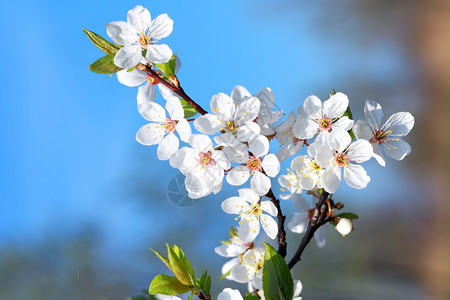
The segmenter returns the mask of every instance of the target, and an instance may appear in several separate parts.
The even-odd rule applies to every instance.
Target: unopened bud
[[[345,206],[341,203],[339,202],[337,203],[336,203],[334,207],[337,209],[341,209]]]
[[[353,223],[351,219],[341,218],[339,221],[335,227],[335,228],[342,236],[346,236],[347,235],[352,231],[353,231]]]
[[[169,78],[169,82],[176,87],[179,87],[179,82],[176,76],[174,75],[170,75]]]

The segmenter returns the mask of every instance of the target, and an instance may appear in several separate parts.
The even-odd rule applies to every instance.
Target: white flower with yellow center
[[[186,188],[189,197],[194,199],[206,196],[212,192],[215,194],[221,190],[224,176],[224,170],[230,169],[230,163],[222,151],[215,149],[211,140],[208,136],[199,134],[192,134],[188,142],[192,148],[188,147],[183,147],[173,154],[170,159],[170,166],[177,168],[186,176],[185,183]]]
[[[393,114],[382,126],[383,111],[381,105],[374,101],[367,100],[365,104],[364,110],[366,121],[358,120],[355,124],[353,128],[356,138],[361,139],[368,140],[373,147],[373,156],[381,166],[385,166],[385,160],[380,148],[383,147],[385,154],[396,160],[401,160],[410,153],[411,149],[410,145],[401,138],[405,136],[410,132],[414,125],[414,117],[408,112],[401,112]]]
[[[243,163],[242,165],[233,167],[226,177],[228,183],[235,186],[243,185],[252,175],[252,177],[250,184],[252,189],[256,191],[258,194],[263,195],[267,193],[271,187],[271,182],[269,177],[274,177],[280,172],[280,162],[274,154],[268,154],[269,150],[269,140],[264,136],[260,135],[248,143],[250,153],[247,151],[246,146],[240,143],[240,146],[226,148],[226,156],[232,161],[236,163]]]
[[[325,131],[331,132],[331,130],[338,129],[348,130],[352,128],[353,124],[353,120],[350,120],[347,116],[342,117],[348,107],[349,101],[345,94],[338,92],[322,103],[318,97],[312,95],[306,98],[303,105],[303,113],[298,113],[297,120],[293,128],[294,135],[300,139],[308,139],[314,137],[315,134]]]
[[[260,132],[260,128],[258,124],[254,122],[258,115],[260,107],[260,100],[255,97],[246,98],[238,103],[227,95],[220,92],[212,97],[210,105],[211,113],[206,114],[197,118],[194,122],[196,129],[202,133],[212,135],[222,131],[224,135],[218,136],[224,140],[220,143],[226,145],[225,141],[231,141],[230,145],[234,143],[233,141],[237,138],[239,141],[248,142],[255,138]]]
[[[228,214],[237,214],[240,216],[235,219],[240,219],[239,224],[238,235],[243,242],[250,242],[254,240],[259,233],[261,225],[268,236],[273,239],[278,235],[278,227],[276,221],[270,216],[276,216],[278,212],[277,209],[271,201],[261,201],[261,197],[256,192],[251,189],[239,189],[239,196],[231,197],[222,202],[221,208]]]
[[[373,149],[369,142],[365,140],[358,140],[352,143],[352,140],[348,132],[343,130],[334,130],[330,133],[325,134],[327,143],[319,148],[316,158],[316,163],[323,168],[327,168],[322,175],[322,181],[321,186],[328,192],[332,194],[336,192],[340,185],[342,174],[341,169],[344,169],[344,179],[349,186],[358,189],[365,188],[370,180],[370,178],[365,170],[359,163],[369,160],[373,154]]]
[[[247,251],[244,255],[241,264],[234,266],[231,270],[230,276],[233,280],[241,283],[245,283],[250,282],[254,288],[259,289],[263,288],[262,280],[264,261],[264,249],[260,248],[256,248]]]
[[[138,99],[138,109],[141,115],[148,121],[153,122],[143,126],[140,128],[136,135],[136,140],[143,145],[154,145],[159,144],[157,151],[157,155],[160,160],[166,160],[170,159],[171,155],[177,151],[179,146],[179,141],[174,133],[177,132],[183,142],[187,142],[191,134],[191,129],[186,119],[184,119],[184,110],[179,100],[175,98],[166,101],[166,109],[169,113],[169,117],[166,116],[166,111],[158,104],[147,99]]]
[[[112,22],[107,25],[107,33],[116,44],[123,46],[116,54],[114,58],[114,64],[125,69],[134,67],[143,59],[142,52],[146,50],[146,58],[149,62],[156,63],[165,63],[169,61],[172,56],[172,50],[165,44],[155,44],[159,39],[164,38],[170,35],[173,29],[173,20],[169,18],[167,14],[160,15],[152,21],[150,13],[146,8],[139,5],[128,11],[127,18],[127,22],[119,21]]]

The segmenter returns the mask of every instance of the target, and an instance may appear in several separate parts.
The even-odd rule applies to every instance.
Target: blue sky
[[[332,89],[341,90],[349,95],[351,103],[353,95],[360,95],[351,86],[352,79],[365,76],[371,81],[383,84],[401,76],[402,54],[395,44],[381,44],[356,54],[350,41],[327,40],[320,36],[310,14],[299,12],[284,14],[274,12],[266,1],[230,1],[149,1],[145,2],[123,1],[28,1],[3,3],[0,25],[12,30],[0,47],[0,55],[5,65],[0,75],[1,115],[1,158],[0,243],[11,240],[23,243],[41,239],[41,233],[53,230],[63,232],[76,229],[79,224],[92,222],[104,228],[106,246],[117,247],[149,230],[149,226],[155,229],[165,216],[157,216],[158,205],[145,207],[137,200],[139,196],[129,189],[139,180],[163,189],[177,172],[166,162],[156,161],[156,148],[144,147],[135,141],[135,133],[145,122],[136,110],[136,89],[125,87],[109,76],[90,73],[88,65],[103,55],[82,32],[83,26],[107,38],[105,24],[112,21],[125,20],[127,11],[139,3],[149,9],[153,17],[165,12],[175,21],[173,34],[164,41],[181,57],[182,67],[178,75],[182,86],[191,97],[207,109],[212,95],[219,92],[230,93],[235,85],[244,85],[252,94],[267,86],[273,89],[277,105],[287,112],[296,109],[309,94],[316,94],[324,100]],[[371,161],[367,170],[375,179],[363,193],[343,187],[342,195],[371,197],[377,186],[392,187],[391,175],[397,177],[400,172],[395,162],[389,173]],[[218,208],[224,197],[233,193],[228,187],[222,195],[211,198]],[[361,117],[362,99],[356,99],[354,115]],[[154,217],[150,221],[138,213],[146,209],[153,210]],[[227,224],[231,219],[215,210],[222,218],[221,224]],[[174,209],[164,203],[162,209],[167,212]]]

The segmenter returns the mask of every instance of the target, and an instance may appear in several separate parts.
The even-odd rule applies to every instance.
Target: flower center
[[[253,172],[255,171],[259,171],[261,167],[261,158],[253,156],[252,156],[248,159],[247,164],[247,166],[249,170]]]
[[[226,129],[233,134],[236,134],[236,126],[237,128],[235,121],[227,121],[226,125],[227,127]]]
[[[173,120],[169,118],[168,118],[164,121],[163,126],[166,132],[172,133],[176,131],[176,122]]]
[[[147,34],[143,33],[142,32],[139,36],[138,42],[141,46],[143,49],[147,49],[147,46],[150,44],[152,44],[152,39]]]
[[[315,171],[320,171],[322,168],[319,166],[317,164],[315,160],[315,159],[311,161],[311,163],[310,167]]]
[[[331,130],[332,122],[332,120],[331,119],[327,117],[322,117],[318,122],[319,127],[320,131],[325,131],[323,130],[329,131]]]
[[[348,160],[349,160],[347,155],[343,153],[338,153],[334,158],[336,165],[340,167],[344,167],[348,165]]]
[[[386,132],[382,130],[377,130],[373,133],[373,137],[370,139],[370,143],[374,143],[383,144],[385,142],[387,134],[390,132],[388,131],[386,131]]]
[[[199,161],[201,165],[206,166],[212,166],[216,165],[216,163],[214,159],[212,159],[212,152],[210,151],[206,152],[201,152],[199,156]]]
[[[259,217],[262,213],[263,212],[260,207],[260,203],[259,202],[255,204],[253,204],[251,205],[247,213],[247,214],[251,214],[255,216]]]

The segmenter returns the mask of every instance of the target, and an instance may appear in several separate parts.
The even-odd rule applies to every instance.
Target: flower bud
[[[348,234],[352,231],[353,231],[353,223],[351,219],[341,218],[339,221],[335,227],[335,228],[342,236],[346,236]]]

